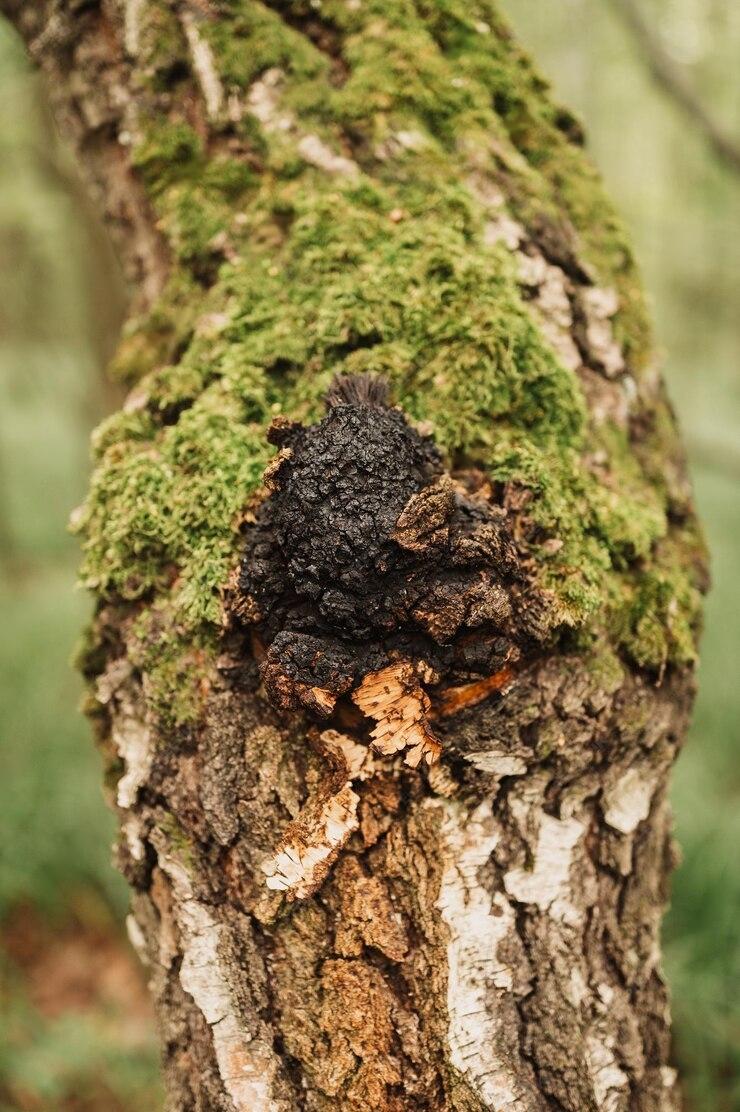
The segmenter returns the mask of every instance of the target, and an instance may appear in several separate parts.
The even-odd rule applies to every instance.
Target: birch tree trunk
[[[58,125],[70,140],[130,277],[131,313],[112,371],[131,387],[126,405],[97,431],[90,497],[74,516],[85,547],[84,579],[99,601],[82,660],[111,800],[120,818],[119,863],[132,888],[131,937],[147,966],[160,1024],[169,1109],[250,1112],[344,1109],[668,1111],[680,1107],[658,940],[673,851],[666,786],[689,716],[704,556],[673,418],[664,396],[639,283],[625,236],[584,153],[580,124],[555,103],[490,0],[39,0],[1,0],[44,74]]]

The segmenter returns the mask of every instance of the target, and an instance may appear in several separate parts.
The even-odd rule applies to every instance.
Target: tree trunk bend
[[[247,1112],[344,1109],[672,1110],[679,1107],[658,938],[673,852],[666,784],[689,716],[704,561],[680,446],[655,364],[638,278],[623,232],[585,155],[579,122],[556,104],[489,0],[323,0],[319,3],[242,0],[61,0],[31,5],[2,0],[47,79],[50,98],[115,239],[132,285],[133,309],[113,368],[132,388],[125,406],[95,433],[96,466],[88,500],[74,518],[85,543],[84,579],[100,600],[82,661],[121,835],[117,859],[132,888],[131,937],[149,970],[160,1026],[169,1108]]]

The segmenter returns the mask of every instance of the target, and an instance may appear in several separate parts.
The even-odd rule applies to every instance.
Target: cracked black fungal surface
[[[262,666],[267,691],[279,706],[303,706],[328,714],[305,689],[322,689],[336,697],[351,689],[362,676],[400,658],[425,663],[428,682],[461,682],[494,672],[536,637],[537,621],[504,511],[476,490],[475,477],[449,477],[432,439],[412,426],[400,409],[391,406],[383,382],[368,376],[339,380],[328,394],[326,416],[308,428],[278,417],[268,435],[281,450],[264,476],[267,493],[249,530],[240,573],[238,611],[256,624],[268,652]]]

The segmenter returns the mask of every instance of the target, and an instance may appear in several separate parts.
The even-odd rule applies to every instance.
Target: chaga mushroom
[[[425,685],[440,689],[442,713],[501,690],[503,683],[490,679],[509,669],[532,642],[520,617],[532,603],[504,510],[485,495],[444,470],[441,454],[430,436],[414,427],[400,409],[390,404],[386,383],[372,375],[338,379],[328,393],[326,416],[310,427],[278,417],[267,435],[280,450],[266,471],[263,499],[248,530],[234,610],[243,620],[255,624],[266,651],[260,668],[266,694],[277,707],[327,719],[345,694],[375,724],[370,734],[376,750],[385,754],[406,750],[408,764],[437,760],[440,749],[430,724],[435,712]],[[444,697],[446,687],[458,694]]]

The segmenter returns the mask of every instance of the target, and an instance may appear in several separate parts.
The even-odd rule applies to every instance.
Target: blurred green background
[[[126,895],[108,860],[114,824],[101,799],[98,760],[76,707],[81,687],[68,661],[90,603],[74,586],[77,545],[65,534],[66,519],[86,489],[88,431],[118,400],[101,372],[123,310],[123,292],[108,250],[51,130],[15,39],[0,23],[0,677],[2,752],[0,790],[0,1112],[147,1112],[161,1108],[152,1025],[141,973],[121,934]],[[689,1112],[740,1111],[740,765],[736,757],[740,715],[739,645],[740,472],[740,172],[720,166],[696,126],[654,85],[633,40],[607,0],[508,0],[508,15],[565,102],[580,111],[587,125],[591,150],[633,232],[666,358],[666,373],[689,447],[697,496],[712,551],[714,588],[708,601],[699,700],[690,742],[676,770],[673,795],[683,863],[674,878],[672,906],[665,927],[665,965],[673,990],[676,1047]],[[740,144],[740,6],[736,0],[642,0],[641,8],[667,54]]]

